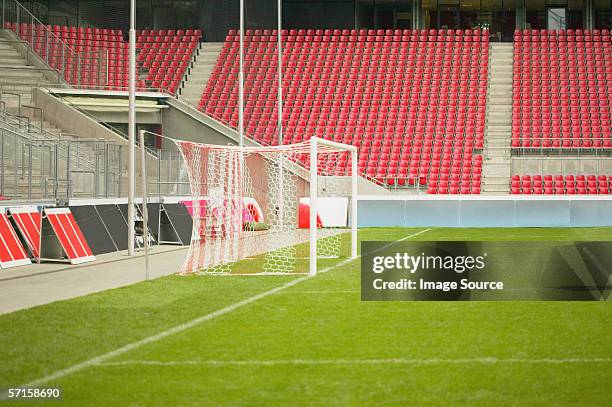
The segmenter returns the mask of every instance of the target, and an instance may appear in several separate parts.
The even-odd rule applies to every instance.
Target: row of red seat
[[[601,29],[588,30],[578,29],[556,30],[544,30],[546,29],[536,30],[525,29],[523,30],[515,30],[514,35],[514,42],[516,43],[535,42],[533,43],[544,42],[589,42],[610,41],[610,30],[606,29]]]
[[[101,87],[111,89],[126,89],[128,85],[129,46],[120,30],[59,26],[48,26],[37,24],[17,24],[6,22],[5,27],[13,30],[54,68],[62,72],[66,81],[72,85]],[[141,69],[147,70],[147,79],[138,81],[137,88],[143,90],[148,87],[154,87],[175,94],[201,38],[201,30],[142,30],[136,45],[140,53],[137,58]]]
[[[424,178],[424,185],[440,174],[464,176],[470,180],[470,185],[459,185],[479,193],[480,177],[475,178],[472,185],[472,175],[481,173],[482,156],[472,154],[483,147],[488,59],[488,47],[479,42],[463,42],[463,32],[457,36],[461,41],[455,42],[455,32],[449,35],[451,41],[419,42],[420,31],[414,42],[400,43],[393,41],[392,35],[413,35],[401,33],[364,34],[360,40],[342,42],[333,40],[326,44],[314,41],[317,36],[342,37],[343,33],[307,32],[287,32],[288,38],[303,36],[298,42],[288,42],[283,54],[283,121],[284,127],[283,144],[298,142],[317,136],[355,145],[360,148],[359,171],[383,183],[397,185],[409,185],[415,178]],[[245,134],[265,144],[278,144],[277,71],[277,53],[272,32],[251,33],[258,40],[245,43]],[[239,59],[237,34],[230,31],[199,105],[201,110],[233,127],[238,127],[237,75]]]
[[[439,35],[425,35],[414,34],[410,35],[392,35],[350,36],[318,35],[308,36],[310,35],[283,36],[281,39],[289,44],[296,43],[316,44],[341,43],[362,43],[375,42],[379,43],[392,42],[425,42],[429,43],[444,42],[488,44],[489,39],[488,34],[478,35],[447,36]],[[247,35],[242,38],[244,43],[274,42],[278,40],[278,36],[259,36],[255,35],[251,36]],[[239,41],[239,35],[228,35],[225,41]]]
[[[202,38],[203,33],[201,29],[143,29],[141,30],[136,30],[136,36],[148,36],[150,35],[155,36],[195,36]]]
[[[142,34],[137,36],[137,48],[139,51],[138,59],[147,74],[146,80],[152,87],[165,90],[172,94],[176,93],[188,67],[201,38],[201,30],[189,35],[167,30],[160,30],[158,31],[148,30],[147,34]]]
[[[560,32],[525,30],[515,32],[513,79],[512,128],[512,147],[523,149],[605,149],[612,148],[611,104],[612,100],[612,41],[608,31],[595,31],[569,30]]]
[[[511,194],[544,194],[548,195],[557,194],[612,194],[612,175],[571,175],[513,175],[511,179]]]
[[[414,34],[421,35],[440,35],[453,37],[467,35],[488,35],[488,30],[473,29],[459,29],[455,30],[451,29],[422,29],[418,30],[406,29],[289,29],[291,30],[285,29],[281,30],[281,36],[373,36],[412,35]],[[248,29],[244,31],[246,36],[277,36],[278,32],[276,29]],[[233,36],[239,35],[239,30],[229,30],[228,35]]]

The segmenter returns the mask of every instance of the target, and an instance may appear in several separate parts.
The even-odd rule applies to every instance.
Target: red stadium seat
[[[333,140],[354,144],[360,148],[359,168],[370,176],[383,180],[394,187],[427,187],[428,193],[480,193],[480,175],[482,171],[482,158],[478,150],[483,149],[488,46],[482,46],[486,36],[476,31],[464,42],[464,32],[393,30],[290,30],[285,33],[286,47],[283,59],[286,65],[283,85],[285,92],[284,124],[286,140],[297,141],[315,135],[334,134]],[[275,105],[277,91],[274,82],[276,71],[275,37],[264,31],[247,33],[253,37],[245,42],[245,90],[247,103],[245,118],[247,135],[265,143],[277,143]],[[236,33],[231,30],[199,104],[201,110],[231,126],[236,126],[236,99],[229,103],[230,96],[236,97],[238,52]],[[439,175],[454,177],[450,184],[432,186],[431,181]],[[449,59],[442,57],[447,48]]]

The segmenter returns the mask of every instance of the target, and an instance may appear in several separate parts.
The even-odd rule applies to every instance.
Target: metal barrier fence
[[[59,137],[40,129],[28,117],[15,115],[0,109],[0,196],[15,199],[25,199],[102,198],[125,197],[127,193],[127,149],[123,145],[102,140],[83,139],[76,136],[64,133]],[[147,154],[147,176],[150,195],[165,196],[190,195],[189,183],[182,157],[178,151],[157,150],[152,154]],[[137,189],[142,185],[137,181]]]
[[[0,109],[0,196],[23,199],[54,199],[78,196],[104,197],[119,196],[122,185],[121,175],[125,166],[122,146],[102,140],[83,139],[69,134],[54,135],[33,124],[29,117],[11,114]]]

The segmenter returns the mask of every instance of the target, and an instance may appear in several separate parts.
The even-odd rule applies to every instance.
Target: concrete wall
[[[227,145],[229,144],[238,145],[238,135],[236,131],[204,115],[200,112],[188,105],[178,100],[172,99],[168,99],[168,103],[171,107],[162,111],[162,120],[163,132],[165,136],[172,138],[210,144]],[[164,148],[174,148],[171,143],[164,141]],[[249,140],[245,140],[245,145],[256,145]]]
[[[561,158],[547,157],[545,158],[514,158],[512,161],[512,174],[605,174],[612,173],[612,157],[567,157]]]
[[[62,129],[70,133],[84,138],[97,139],[104,139],[119,144],[127,146],[127,140],[86,115],[65,104],[59,99],[40,89],[33,89],[33,101],[36,106],[43,109],[45,120]]]
[[[612,226],[612,196],[528,197],[493,196],[465,197],[457,196],[433,197],[423,196],[402,198],[400,197],[360,196],[358,204],[358,218],[360,227],[527,227],[575,227]]]

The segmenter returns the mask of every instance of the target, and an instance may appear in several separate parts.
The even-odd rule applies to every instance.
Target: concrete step
[[[493,104],[489,103],[488,106],[488,112],[499,113],[503,113],[507,114],[511,116],[512,109],[511,105],[506,103],[502,104]]]
[[[496,134],[504,134],[511,135],[511,125],[502,125],[488,124],[485,126],[485,130],[487,134],[495,133]]]
[[[209,70],[209,68],[201,68],[192,70],[189,76],[190,78],[207,79],[211,74],[213,70],[212,66]]]
[[[491,78],[489,80],[489,87],[509,87],[511,90],[513,82],[512,73],[509,74],[509,77],[505,72],[503,77],[499,77]]]
[[[488,120],[486,122],[487,126],[511,126],[512,120],[510,119],[500,119],[494,118],[492,119],[486,119]]]
[[[504,148],[509,147],[508,138],[491,138],[487,140],[486,144],[487,148]]]
[[[213,67],[211,66],[210,68],[206,67],[207,68],[199,69],[198,71],[194,71],[190,74],[190,78],[202,79],[207,77],[212,73]]]
[[[196,65],[198,65],[204,63],[210,63],[214,64],[215,63],[217,59],[218,53],[214,52],[202,52],[198,55]]]
[[[487,118],[491,121],[499,122],[500,121],[511,121],[512,117],[511,113],[507,111],[497,111],[493,108],[488,110],[487,114]]]
[[[507,98],[491,97],[487,102],[487,106],[491,107],[495,106],[495,108],[497,108],[506,107],[512,103],[512,99],[511,98]],[[511,107],[510,105],[510,109],[511,111]]]
[[[507,130],[498,130],[494,127],[492,126],[488,126],[487,131],[488,129],[487,134],[489,137],[496,138],[511,138],[511,131]]]
[[[509,155],[509,150],[504,148],[502,152],[499,148],[495,150],[486,150],[485,153],[485,157],[490,160],[506,160]]]
[[[503,191],[501,190],[498,191],[496,190],[489,191],[483,190],[482,189],[480,195],[505,195],[509,194],[510,190],[509,187],[508,189]]]
[[[491,77],[491,82],[488,86],[488,90],[491,92],[501,92],[512,91],[512,82],[506,83],[501,81],[505,80],[494,77],[492,79]]]
[[[14,66],[24,67],[25,66],[25,61],[19,57],[12,58],[10,57],[6,57],[8,58],[3,58],[0,62],[1,65]]]
[[[508,69],[509,65],[511,68],[514,63],[514,58],[511,53],[510,56],[506,57],[492,56],[489,59],[489,68],[494,69]]]
[[[5,58],[10,58],[21,57],[22,59],[21,54],[20,54],[14,49],[0,49],[0,61],[4,59]]]
[[[44,76],[40,73],[33,71],[28,71],[23,69],[17,68],[6,69],[0,68],[0,80],[13,80],[13,79],[22,81],[26,80],[36,82],[41,82],[44,80]]]
[[[508,178],[504,178],[505,182],[493,183],[487,183],[484,181],[482,182],[482,186],[481,188],[486,190],[490,192],[497,191],[501,192],[509,190],[509,185],[510,183]]]
[[[488,132],[487,139],[487,145],[490,145],[505,146],[509,148],[511,140],[511,136],[506,134],[502,135],[492,135]],[[497,144],[492,144],[495,143]]]
[[[488,85],[488,90],[490,94],[494,94],[505,95],[509,93],[512,94],[512,83],[492,83]]]
[[[501,66],[503,65],[508,66],[508,65],[512,66],[514,61],[512,56],[508,57],[504,56],[491,56],[489,60],[490,65],[493,66],[497,66],[497,65]]]
[[[8,42],[4,40],[0,40],[0,50],[14,50],[13,46]]]
[[[219,52],[223,49],[224,43],[222,42],[205,42],[200,44],[202,50],[210,50],[214,51]]]

